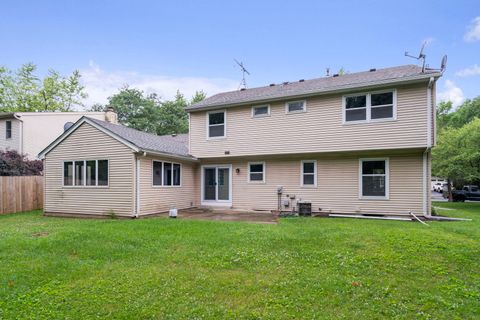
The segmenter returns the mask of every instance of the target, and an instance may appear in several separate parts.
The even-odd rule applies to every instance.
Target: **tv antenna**
[[[406,50],[405,55],[405,56],[419,60],[423,61],[422,62],[422,72],[425,72],[426,54],[424,54],[424,50],[427,44],[427,41],[423,42],[419,55],[417,56],[410,55]]]
[[[236,63],[240,68],[242,72],[242,80],[239,86],[239,88],[247,89],[246,78],[246,74],[250,75],[249,71],[246,69],[243,63],[244,62],[239,62],[238,60],[234,59],[234,60]]]

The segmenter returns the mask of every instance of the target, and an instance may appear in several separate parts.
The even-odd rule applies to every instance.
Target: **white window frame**
[[[360,199],[365,200],[389,200],[389,179],[390,181],[389,159],[388,157],[384,158],[359,158],[359,170],[358,174],[359,184],[359,190],[358,194]],[[363,196],[363,162],[367,162],[369,161],[385,161],[385,196]],[[381,176],[381,174],[370,174],[367,176]]]
[[[102,159],[75,160],[64,160],[62,163],[62,187],[67,188],[109,188],[110,180],[110,159],[100,158]],[[86,185],[86,161],[95,161],[95,176],[96,178],[95,185]],[[98,162],[103,160],[107,161],[107,181],[108,181],[107,185],[98,185]],[[82,185],[75,185],[75,162],[83,162],[83,171],[84,179]],[[64,173],[65,163],[72,162],[73,166],[72,179],[72,185],[65,185],[65,178]]]
[[[288,114],[292,114],[303,113],[307,112],[307,104],[306,100],[297,100],[293,101],[289,101],[285,103],[285,113]],[[294,103],[299,103],[297,102],[302,102],[303,104],[303,108],[302,110],[290,111],[289,110],[289,104]]]
[[[260,105],[252,106],[251,111],[251,116],[252,118],[256,118],[269,117],[270,115],[271,109],[269,104],[263,104],[265,105]],[[255,115],[255,109],[260,108],[264,108],[262,107],[267,107],[267,114]]]
[[[153,160],[152,158],[151,169],[151,184],[152,188],[178,188],[182,186],[183,171],[183,167],[181,163],[174,162],[166,160]],[[155,185],[153,181],[153,177],[154,171],[153,173],[154,167],[154,162],[158,162],[162,164],[161,167],[161,184],[159,185]],[[165,185],[164,182],[164,164],[165,162],[173,164],[172,165],[171,177],[172,185]],[[173,165],[176,164],[180,166],[180,184],[178,185],[173,185]]]
[[[315,160],[301,160],[300,166],[301,164],[300,173],[301,171],[300,178],[300,186],[306,188],[316,188],[317,186],[317,161]],[[304,184],[304,174],[311,175],[313,174],[309,173],[304,173],[304,163],[314,163],[314,174],[313,172],[314,180],[314,184]]]
[[[248,183],[261,183],[261,184],[266,182],[266,162],[264,161],[259,161],[255,162],[248,162],[248,175],[247,179]],[[262,175],[263,180],[251,180],[251,178],[250,173],[251,175],[250,166],[253,165],[259,165],[257,164],[262,164],[263,168]],[[252,172],[255,173],[261,173],[259,172]]]
[[[393,121],[397,120],[397,89],[389,89],[387,90],[383,90],[367,92],[363,92],[351,94],[344,95],[342,98],[342,124],[347,125],[352,124],[367,123],[378,122]],[[392,97],[393,106],[392,107],[392,117],[390,118],[371,119],[371,109],[380,107],[388,105],[371,106],[371,95],[374,94],[388,93],[391,92],[393,96]],[[366,96],[366,120],[346,121],[346,99],[349,97],[355,97],[358,96]]]
[[[227,114],[226,110],[213,110],[207,112],[206,121],[206,139],[209,140],[214,140],[225,139],[227,135]],[[211,137],[209,136],[210,130],[210,126],[218,126],[221,124],[214,125],[210,125],[209,122],[209,118],[210,114],[221,113],[223,112],[224,116],[224,124],[223,122],[224,128],[224,135],[222,136]]]

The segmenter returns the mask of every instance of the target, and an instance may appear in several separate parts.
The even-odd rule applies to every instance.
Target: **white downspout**
[[[135,188],[136,195],[135,202],[135,210],[134,217],[137,218],[139,217],[140,209],[140,164],[140,160],[137,155],[136,158],[136,166],[135,183],[136,181]]]
[[[429,196],[430,188],[428,182],[428,156],[432,147],[432,124],[433,120],[432,103],[432,88],[434,81],[434,77],[430,77],[427,88],[427,146],[423,154],[423,177],[422,181],[423,193],[423,209],[424,215],[428,217],[431,216],[431,212],[428,210],[429,204]]]
[[[19,148],[18,152],[23,155],[23,120],[20,119],[22,118],[15,113],[14,114],[14,118],[18,120],[19,122]]]

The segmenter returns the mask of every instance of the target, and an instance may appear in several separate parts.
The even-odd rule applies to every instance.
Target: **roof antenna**
[[[425,53],[424,55],[424,50],[427,44],[427,41],[424,41],[419,54],[420,55],[416,56],[410,55],[406,50],[405,55],[405,56],[413,58],[418,60],[422,60],[422,73],[426,72],[425,71],[426,55]]]
[[[326,77],[329,77],[330,75],[330,69],[328,66],[326,69]]]
[[[246,69],[243,63],[244,62],[239,62],[238,60],[234,59],[234,60],[236,63],[240,68],[242,72],[242,80],[239,86],[239,89],[243,89],[243,90],[247,88],[246,80],[245,76],[246,74],[250,75],[249,71]]]

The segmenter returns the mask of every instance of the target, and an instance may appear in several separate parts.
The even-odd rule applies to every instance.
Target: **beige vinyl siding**
[[[394,87],[397,91],[397,120],[367,123],[351,124],[342,124],[343,111],[342,102],[342,94],[328,95],[307,98],[307,111],[303,113],[285,114],[285,101],[270,103],[271,113],[270,117],[251,118],[251,105],[231,108],[226,109],[226,139],[206,140],[206,111],[190,113],[191,128],[190,145],[191,154],[199,158],[220,157],[224,156],[225,151],[229,151],[231,156],[285,154],[342,151],[395,149],[425,147],[427,142],[427,83]]]
[[[195,196],[198,183],[195,176],[196,165],[189,162],[183,162],[175,160],[147,157],[139,157],[140,161],[140,215],[153,214],[164,212],[172,208],[182,209],[191,207],[196,205],[197,199]],[[181,164],[181,186],[153,186],[152,160]]]
[[[232,207],[242,209],[251,209],[268,210],[277,209],[277,186],[284,186],[283,199],[287,199],[285,195],[295,195],[297,200],[299,199],[312,202],[312,209],[317,212],[320,208],[324,211],[329,211],[339,213],[395,213],[408,214],[409,210],[419,214],[423,213],[422,173],[423,169],[423,162],[422,153],[418,151],[413,154],[407,154],[359,155],[347,154],[340,156],[320,156],[291,159],[287,158],[279,159],[258,158],[257,161],[266,161],[266,182],[262,184],[248,183],[248,160],[227,161],[225,158],[217,163],[232,163],[233,177],[233,197]],[[359,158],[383,158],[389,157],[390,178],[389,200],[359,200]],[[317,187],[300,187],[300,160],[317,160]],[[238,167],[240,173],[235,172]],[[209,163],[205,160],[203,164]]]
[[[83,214],[107,214],[111,211],[118,215],[125,215],[132,216],[134,211],[134,155],[131,149],[99,130],[88,124],[84,123],[45,156],[45,202],[44,211],[52,213]],[[94,159],[109,159],[109,187],[63,187],[63,161],[76,160],[91,160]]]
[[[0,149],[5,150],[7,149],[14,150],[21,152],[20,147],[21,149],[21,122],[18,120],[13,118],[11,119],[0,119]],[[12,125],[12,136],[10,139],[6,139],[6,121],[11,121]]]
[[[28,155],[29,158],[33,159],[37,158],[37,155],[53,141],[64,132],[64,125],[68,122],[76,123],[82,116],[86,116],[100,120],[105,120],[105,113],[101,112],[86,112],[82,113],[78,112],[44,112],[42,113],[18,113],[23,122],[23,152]]]

